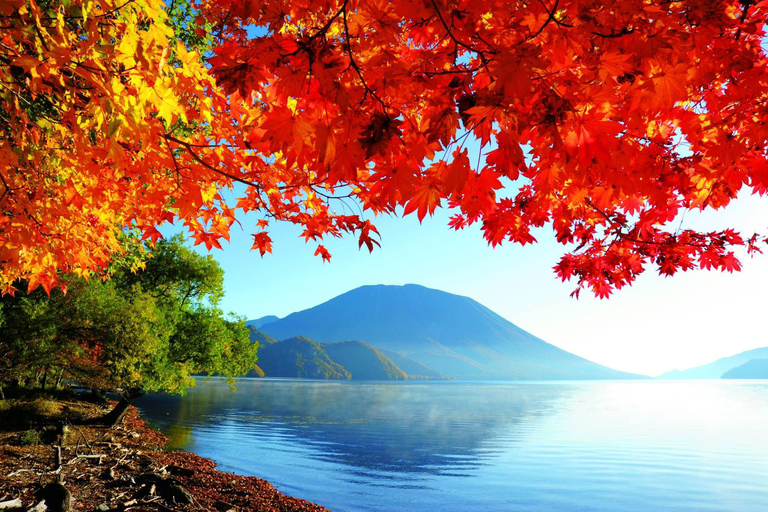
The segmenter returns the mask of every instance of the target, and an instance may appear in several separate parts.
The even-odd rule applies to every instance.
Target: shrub
[[[40,434],[37,430],[31,429],[24,432],[21,437],[20,440],[21,445],[27,446],[30,445],[35,445],[40,444]]]

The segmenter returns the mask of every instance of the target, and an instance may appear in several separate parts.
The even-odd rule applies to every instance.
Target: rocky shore
[[[212,461],[188,453],[164,451],[165,436],[149,428],[133,407],[119,424],[112,427],[88,424],[88,420],[104,413],[103,407],[88,402],[41,400],[30,402],[2,400],[0,412],[0,512],[66,512],[70,511],[127,512],[153,511],[158,512],[243,512],[248,511],[313,512],[327,510],[318,505],[282,494],[265,480],[219,472]]]

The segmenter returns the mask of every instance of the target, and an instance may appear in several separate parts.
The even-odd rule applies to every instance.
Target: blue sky
[[[670,278],[659,277],[652,268],[645,272],[632,287],[619,291],[607,300],[595,299],[585,292],[578,301],[569,297],[576,283],[560,283],[551,269],[566,248],[556,243],[549,227],[535,233],[540,243],[523,247],[508,245],[491,249],[476,228],[456,232],[447,227],[449,212],[440,210],[420,225],[416,218],[380,217],[374,221],[381,232],[382,247],[371,254],[358,248],[354,237],[325,242],[333,257],[329,264],[312,255],[316,246],[304,243],[294,225],[274,225],[270,233],[274,242],[274,253],[263,258],[251,250],[254,221],[246,217],[233,230],[231,243],[211,252],[224,268],[226,295],[222,305],[225,312],[233,312],[251,319],[272,314],[282,316],[317,305],[349,290],[367,284],[401,284],[414,283],[473,298],[524,329],[561,348],[616,369],[652,375],[676,368],[687,368],[753,348],[768,346],[768,336],[764,327],[765,291],[768,287],[768,255],[743,258],[744,270],[736,274],[702,271],[683,273]],[[726,211],[706,214],[687,213],[684,227],[716,229],[730,225],[748,232],[765,231],[768,214],[768,201],[750,195],[731,205]]]
[[[295,226],[274,224],[270,229],[274,253],[261,258],[251,247],[256,218],[240,218],[242,226],[233,227],[231,243],[211,252],[225,270],[225,296],[221,309],[252,319],[273,314],[281,317],[316,305],[364,284],[417,284],[473,298],[527,331],[561,348],[616,369],[655,376],[669,370],[689,368],[750,349],[768,346],[768,330],[763,326],[768,304],[764,297],[768,286],[768,254],[752,258],[742,253],[742,272],[726,275],[717,271],[692,271],[665,278],[650,267],[632,286],[619,291],[607,300],[594,299],[586,290],[578,300],[569,297],[577,283],[560,283],[552,269],[567,248],[556,243],[549,226],[534,232],[539,242],[525,247],[510,245],[490,249],[476,227],[456,232],[447,227],[449,212],[440,210],[420,224],[416,218],[381,217],[373,220],[381,233],[381,247],[371,254],[358,248],[354,237],[323,242],[333,255],[330,264],[313,255],[316,245],[303,243]],[[749,235],[755,232],[768,234],[768,199],[744,193],[724,211],[704,213],[690,212],[674,223],[686,228],[712,230],[732,227]],[[468,144],[472,161],[477,158],[477,144]]]
[[[471,297],[521,327],[551,343],[576,354],[616,369],[654,375],[673,369],[683,369],[754,348],[768,346],[768,334],[763,321],[768,303],[764,298],[768,285],[768,255],[742,258],[743,270],[735,274],[705,271],[683,272],[671,278],[660,277],[651,267],[630,287],[617,292],[608,300],[597,300],[585,292],[578,301],[569,297],[576,283],[560,283],[551,269],[567,249],[556,243],[550,227],[535,232],[539,243],[524,247],[509,245],[491,250],[475,227],[455,233],[447,227],[449,213],[439,210],[434,218],[426,218],[421,226],[416,218],[381,218],[374,220],[382,236],[382,247],[371,254],[358,248],[354,238],[323,242],[332,254],[332,261],[325,264],[313,254],[316,246],[299,240],[299,229],[289,225],[272,225],[273,253],[262,258],[250,248],[256,219],[241,218],[242,227],[234,226],[230,245],[223,242],[224,249],[210,251],[224,268],[226,295],[221,308],[250,319],[272,314],[282,316],[317,305],[347,291],[366,284],[417,284]],[[682,226],[707,230],[735,227],[747,235],[756,232],[768,234],[768,200],[744,194],[723,212],[700,214],[688,212]],[[477,156],[477,146],[469,143],[472,162]],[[250,36],[264,35],[256,28],[251,28]]]

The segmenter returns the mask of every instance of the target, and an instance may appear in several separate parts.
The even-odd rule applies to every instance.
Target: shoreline
[[[268,511],[283,512],[320,512],[328,509],[314,503],[283,494],[267,481],[259,478],[217,471],[215,462],[187,452],[164,450],[167,439],[163,434],[149,427],[136,408],[131,406],[122,421],[114,427],[82,424],[82,420],[104,413],[100,405],[72,400],[57,401],[47,400],[60,410],[46,417],[34,415],[27,425],[13,417],[13,411],[0,411],[0,508],[3,512],[28,511],[42,501],[41,492],[45,486],[62,477],[64,486],[71,494],[71,511],[134,512],[153,510],[160,512],[191,511],[222,512]],[[31,431],[39,432],[39,444],[23,444],[30,441]],[[72,422],[63,436],[56,424]],[[55,512],[55,507],[48,506],[48,511]]]

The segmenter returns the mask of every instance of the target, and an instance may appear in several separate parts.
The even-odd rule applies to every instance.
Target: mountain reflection
[[[338,512],[482,511],[487,512],[633,512],[648,510],[663,512],[763,512],[768,501],[768,384],[764,381],[622,381],[507,383],[417,382],[392,383],[266,380],[243,380],[234,394],[224,381],[202,382],[184,398],[151,394],[138,402],[146,417],[171,437],[170,447],[188,450],[219,462],[221,470],[266,478],[284,493],[312,501]]]
[[[528,433],[533,422],[522,420],[544,415],[574,389],[564,385],[497,384],[490,393],[487,385],[455,382],[425,383],[342,383],[323,381],[251,380],[240,381],[234,394],[223,380],[201,381],[184,398],[151,393],[137,403],[144,416],[170,437],[169,448],[200,451],[198,431],[212,432],[217,439],[234,437],[244,453],[252,443],[280,442],[286,450],[300,450],[303,457],[343,465],[348,478],[368,479],[371,473],[376,473],[376,485],[408,486],[416,482],[397,481],[398,476],[424,474],[468,476],[498,454],[496,439],[503,439],[506,447]]]

